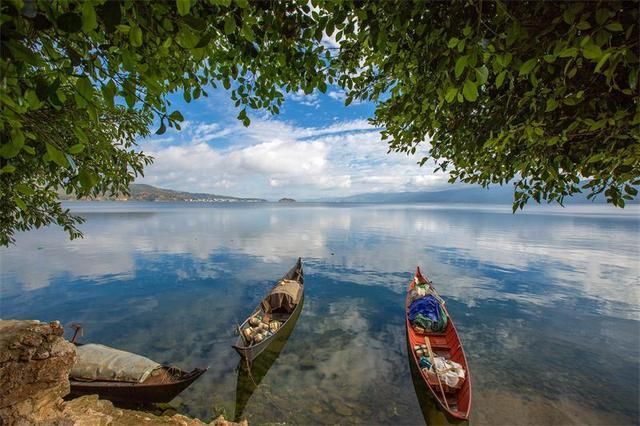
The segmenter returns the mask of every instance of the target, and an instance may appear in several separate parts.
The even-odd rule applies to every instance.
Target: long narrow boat
[[[301,311],[299,308],[290,318],[266,349],[248,365],[244,359],[239,360],[237,368],[236,403],[235,407],[234,422],[240,422],[246,406],[252,396],[272,366],[277,360],[295,326]]]
[[[137,403],[160,403],[169,402],[206,372],[207,368],[202,369],[196,368],[188,372],[172,366],[162,365],[142,356],[101,345],[75,343],[76,334],[71,342],[76,345],[77,353],[76,363],[70,373],[70,396],[76,396],[98,394],[100,398],[118,402]]]
[[[418,267],[414,277],[408,288],[406,302],[406,313],[405,318],[408,342],[413,361],[419,372],[423,381],[429,389],[436,400],[445,412],[457,419],[467,420],[470,414],[472,397],[472,386],[471,377],[463,347],[452,319],[448,312],[444,303],[429,280],[424,277]],[[411,291],[418,284],[428,285],[434,297],[441,301],[441,306],[447,318],[446,326],[442,332],[433,332],[429,331],[421,332],[416,331],[409,320],[410,297]],[[420,367],[420,357],[416,351],[416,347],[428,347],[425,356],[429,358],[441,357],[459,364],[464,369],[465,377],[461,387],[456,389],[447,385],[439,374],[427,374],[424,369]]]
[[[238,327],[239,335],[233,348],[246,360],[250,363],[274,341],[275,337],[285,329],[288,323],[292,318],[296,318],[302,308],[304,295],[304,276],[301,258],[298,258],[296,263],[276,284],[269,293],[254,310],[250,316]],[[267,322],[271,328],[262,332],[259,328],[264,326]],[[261,338],[257,338],[256,334],[249,334],[257,331]]]

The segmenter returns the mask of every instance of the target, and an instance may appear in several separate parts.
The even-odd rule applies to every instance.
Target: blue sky
[[[251,124],[247,129],[236,119],[238,112],[225,89],[209,89],[209,96],[185,104],[180,93],[172,97],[172,108],[180,110],[185,118],[181,132],[171,128],[163,135],[154,135],[138,142],[143,150],[155,158],[154,164],[146,168],[144,177],[135,181],[170,189],[272,199],[291,197],[301,200],[348,195],[369,192],[419,191],[441,189],[448,186],[446,174],[434,174],[432,162],[420,167],[416,164],[426,151],[427,144],[423,143],[423,151],[411,157],[404,154],[387,154],[387,144],[381,140],[379,131],[368,123],[367,118],[373,116],[374,106],[369,103],[357,103],[344,107],[344,92],[336,88],[329,88],[326,94],[288,94],[280,114],[275,116],[259,111],[250,112]]]

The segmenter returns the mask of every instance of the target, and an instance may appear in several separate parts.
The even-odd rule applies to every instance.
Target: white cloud
[[[331,90],[330,92],[329,90],[328,96],[335,100],[342,101],[344,102],[346,98],[346,94],[344,91],[340,90]]]
[[[320,104],[319,96],[318,96],[317,92],[313,92],[310,94],[305,94],[303,90],[299,88],[298,92],[287,94],[287,98],[288,98],[303,105],[319,108]]]
[[[289,196],[299,199],[311,199],[329,196],[341,196],[364,192],[410,191],[445,186],[447,175],[432,175],[433,165],[428,164],[421,168],[416,164],[420,157],[403,154],[387,154],[387,144],[380,139],[379,130],[363,119],[336,122],[323,127],[302,127],[281,120],[254,118],[247,128],[234,121],[228,124],[192,122],[189,129],[183,136],[183,144],[170,146],[147,143],[143,148],[155,158],[155,163],[147,168],[143,182],[165,188],[271,199]]]

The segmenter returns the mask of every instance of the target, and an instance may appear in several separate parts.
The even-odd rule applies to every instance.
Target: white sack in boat
[[[70,377],[82,380],[101,380],[135,382],[140,383],[145,381],[154,370],[163,366],[143,356],[98,344],[84,344],[76,347],[77,358],[75,364],[71,370]]]
[[[435,363],[435,369],[441,381],[450,387],[456,389],[461,387],[465,379],[465,370],[459,363],[437,356],[436,356],[434,361]],[[428,375],[432,376],[434,381],[437,380],[432,368],[427,371]]]

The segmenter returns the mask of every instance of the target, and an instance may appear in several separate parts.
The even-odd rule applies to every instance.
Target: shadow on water
[[[239,421],[245,409],[248,402],[272,366],[278,358],[293,330],[304,307],[304,296],[300,302],[302,305],[279,332],[271,344],[249,365],[245,359],[240,360],[237,367],[238,374],[237,379],[234,421]]]
[[[468,421],[461,420],[453,418],[440,409],[439,405],[422,379],[420,372],[415,364],[411,353],[412,349],[407,338],[407,361],[410,367],[410,372],[417,399],[425,421],[428,426],[441,426],[456,425],[465,426],[470,425]]]

